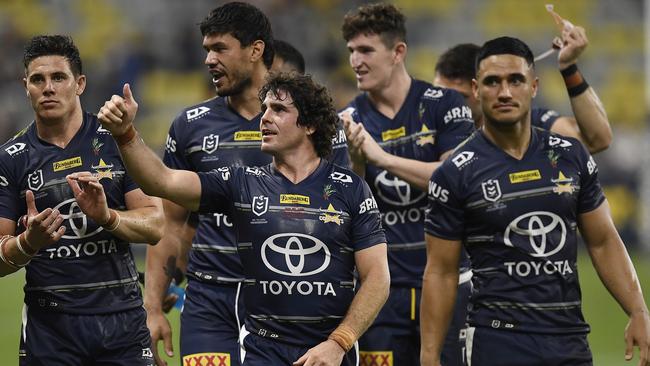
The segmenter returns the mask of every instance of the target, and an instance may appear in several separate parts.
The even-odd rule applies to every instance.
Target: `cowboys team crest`
[[[501,198],[502,194],[499,183],[497,179],[491,179],[486,181],[481,184],[484,198],[490,202],[495,202]]]
[[[259,196],[255,196],[253,197],[252,206],[252,212],[257,216],[261,216],[267,212],[268,208],[268,197],[266,196],[261,195]]]

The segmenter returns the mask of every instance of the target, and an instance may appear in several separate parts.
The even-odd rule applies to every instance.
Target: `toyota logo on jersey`
[[[515,219],[509,224],[504,233],[504,241],[506,245],[523,249],[533,257],[549,257],[559,252],[564,246],[567,234],[566,225],[562,219],[557,215],[553,213],[544,211],[534,211],[520,216]]]
[[[383,170],[375,179],[375,186],[377,191],[377,195],[384,201],[387,203],[398,206],[408,206],[417,202],[425,196],[425,193],[411,188],[410,184],[400,179],[400,178],[389,175],[387,171]]]
[[[261,248],[261,256],[264,263],[269,270],[282,275],[295,277],[315,275],[322,272],[329,266],[331,257],[329,249],[321,240],[309,235],[298,233],[284,233],[274,235],[265,240]]]
[[[102,231],[102,228],[93,224],[94,227],[92,231],[91,230],[87,216],[82,212],[74,198],[72,198],[58,204],[54,209],[59,210],[66,226],[72,231],[66,230],[66,234],[61,238],[70,239],[80,239],[92,236]],[[71,232],[75,235],[66,235]]]

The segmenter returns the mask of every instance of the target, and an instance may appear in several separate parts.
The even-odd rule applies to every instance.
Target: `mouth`
[[[494,105],[496,106],[493,107],[498,110],[509,110],[517,108],[517,106],[516,104],[508,103],[502,103]]]
[[[269,129],[262,129],[261,132],[263,137],[276,135],[278,134],[274,132]]]
[[[225,76],[225,72],[224,72],[217,70],[210,70],[210,74],[212,75],[212,81],[215,85]]]
[[[45,107],[52,107],[57,105],[58,103],[58,101],[52,100],[45,100],[39,103]]]
[[[362,70],[356,69],[355,71],[354,69],[355,75],[357,79],[358,80],[362,78],[370,71],[366,70]]]

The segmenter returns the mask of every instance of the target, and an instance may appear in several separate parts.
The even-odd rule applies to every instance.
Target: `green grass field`
[[[627,318],[618,305],[611,297],[600,282],[587,257],[582,255],[579,262],[579,271],[583,292],[583,309],[585,317],[592,327],[590,342],[594,357],[594,364],[600,366],[637,365],[637,361],[625,362],[623,357],[624,351],[623,333]],[[0,365],[16,365],[23,294],[22,289],[24,274],[21,272],[16,274],[0,279],[0,292],[5,299],[0,304],[0,349]],[[646,291],[646,302],[650,291],[650,256],[633,256],[633,260]],[[174,350],[178,353],[178,321],[180,313],[176,310],[172,310],[170,317],[174,331]],[[169,365],[180,365],[180,360],[168,360]]]

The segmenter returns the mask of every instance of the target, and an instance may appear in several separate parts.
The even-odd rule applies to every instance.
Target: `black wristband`
[[[573,64],[568,67],[562,70],[560,70],[562,76],[565,78],[570,76],[579,71],[578,70],[577,64]]]
[[[584,81],[580,84],[576,86],[571,88],[567,88],[568,93],[570,97],[575,97],[581,94],[586,91],[589,87],[589,85],[586,81],[582,80]]]

